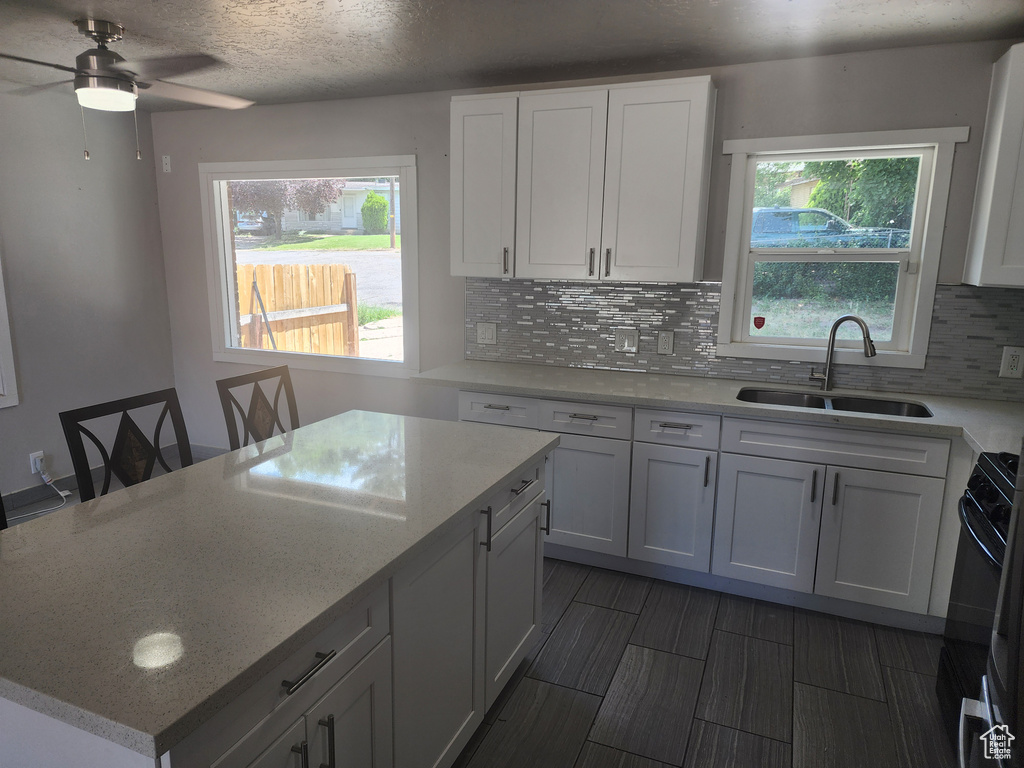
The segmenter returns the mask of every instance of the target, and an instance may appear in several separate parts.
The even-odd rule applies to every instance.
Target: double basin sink
[[[777,390],[753,388],[742,388],[736,398],[745,402],[841,411],[919,418],[932,417],[931,411],[922,404],[898,400],[816,394]]]

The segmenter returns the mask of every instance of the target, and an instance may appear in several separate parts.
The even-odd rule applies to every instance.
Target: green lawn
[[[785,299],[759,299],[755,296],[751,313],[753,317],[762,316],[766,322],[762,329],[750,328],[751,337],[770,337],[827,339],[832,323],[839,317],[845,314],[858,315],[867,322],[873,341],[890,341],[892,336],[893,314],[893,303],[884,301],[852,301]],[[836,337],[840,339],[858,340],[862,337],[860,330],[854,323],[847,323],[840,327]]]
[[[363,326],[369,323],[394,317],[402,314],[401,310],[369,305],[357,304],[358,320],[358,325]]]
[[[280,251],[287,250],[322,250],[326,251],[379,250],[390,249],[390,235],[298,235],[286,232],[283,242],[279,244],[259,246],[256,250]],[[396,234],[396,248],[400,248],[401,242],[401,236]]]

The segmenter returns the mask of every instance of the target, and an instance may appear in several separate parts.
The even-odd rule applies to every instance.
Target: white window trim
[[[268,366],[284,364],[297,368],[397,378],[407,378],[419,371],[419,318],[417,200],[416,159],[414,155],[385,156],[312,160],[199,163],[199,170],[208,284],[210,296],[211,327],[214,360]],[[217,225],[225,202],[217,192],[214,182],[252,178],[326,178],[398,174],[402,191],[411,190],[412,194],[403,194],[402,249],[402,302],[404,345],[403,362],[269,350],[242,349],[229,346],[230,326],[229,286],[233,285],[234,276],[228,274],[229,237]]]
[[[825,341],[816,345],[736,341],[734,329],[739,327],[739,313],[746,288],[739,280],[739,267],[746,257],[743,227],[748,215],[746,209],[751,156],[789,153],[805,155],[817,150],[868,151],[882,148],[899,149],[933,148],[934,152],[930,180],[927,187],[928,201],[914,213],[924,217],[915,308],[904,329],[909,345],[909,351],[879,349],[876,358],[865,358],[858,342],[837,342],[834,361],[845,364],[924,369],[926,359],[955,144],[969,140],[968,127],[943,128],[734,140],[724,141],[723,154],[732,155],[717,352],[718,356],[793,361],[821,362]]]
[[[3,273],[3,264],[2,253],[0,253],[0,408],[15,406],[20,402],[15,371],[13,349]]]

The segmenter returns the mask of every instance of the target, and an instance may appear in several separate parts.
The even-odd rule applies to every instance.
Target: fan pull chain
[[[91,158],[87,147],[87,136],[85,119],[84,112],[84,107],[79,106],[82,113],[83,133],[84,157],[87,161]]]
[[[137,144],[136,153],[136,159],[141,161],[142,157],[139,145],[138,125],[137,118],[137,110],[133,109],[132,111],[133,113],[135,128],[136,146]]]

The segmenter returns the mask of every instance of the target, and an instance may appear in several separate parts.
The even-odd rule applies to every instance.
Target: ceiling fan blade
[[[55,69],[72,73],[78,73],[75,68],[27,58],[0,53],[0,58],[49,67]]]
[[[224,63],[214,57],[203,54],[187,55],[162,57],[120,62],[110,68],[131,73],[142,79],[151,80],[177,76],[220,65]]]
[[[228,109],[240,109],[248,107],[256,103],[250,100],[193,87],[180,85],[158,80],[146,83],[137,81],[137,86],[141,89],[145,89],[147,93],[158,96],[206,106]]]
[[[73,80],[63,80],[44,84],[28,86],[4,92],[7,94],[19,96],[31,95],[43,91],[52,89],[61,86],[70,84],[74,82]]]

